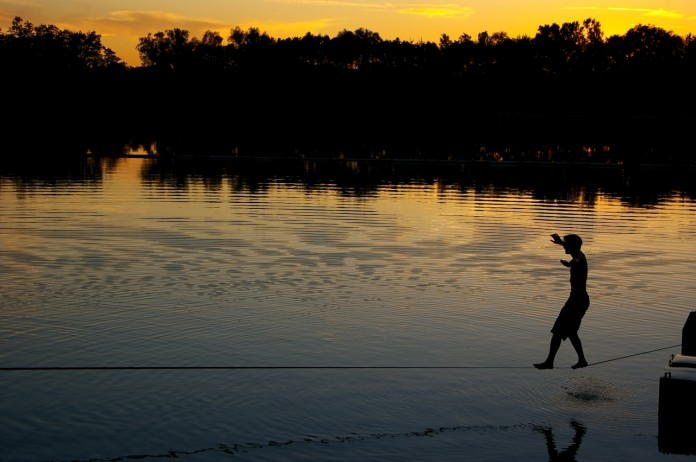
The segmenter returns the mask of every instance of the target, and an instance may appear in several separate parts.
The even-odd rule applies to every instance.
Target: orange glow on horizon
[[[140,37],[148,33],[178,27],[189,30],[193,36],[200,36],[207,30],[217,31],[226,37],[234,26],[257,27],[275,37],[301,36],[308,32],[334,36],[338,31],[363,27],[377,32],[385,39],[437,41],[443,32],[455,38],[466,32],[474,37],[481,31],[506,31],[510,36],[534,35],[539,25],[595,18],[601,22],[606,36],[622,34],[637,24],[652,24],[683,35],[696,31],[696,3],[691,0],[595,0],[591,2],[584,0],[531,0],[525,3],[514,0],[237,0],[206,0],[197,3],[175,0],[163,4],[154,0],[142,0],[136,4],[128,4],[122,0],[104,0],[87,5],[78,0],[35,0],[31,2],[1,2],[0,7],[0,25],[6,27],[15,15],[37,24],[49,23],[73,30],[93,30],[102,35],[104,43],[131,65],[139,65],[139,58],[135,47]]]

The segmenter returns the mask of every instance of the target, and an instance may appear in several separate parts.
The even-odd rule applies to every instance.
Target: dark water
[[[681,343],[681,328],[696,295],[696,268],[691,262],[696,246],[696,201],[678,189],[662,189],[649,202],[633,201],[602,187],[575,187],[572,193],[456,184],[434,179],[347,186],[336,180],[307,181],[285,177],[252,177],[221,169],[217,175],[160,171],[154,160],[130,159],[112,163],[87,163],[77,172],[45,176],[6,170],[0,181],[0,366],[224,365],[374,365],[527,366],[544,358],[553,322],[568,293],[568,271],[557,262],[565,255],[548,241],[550,232],[581,234],[590,265],[589,291],[592,303],[580,332],[590,362]],[[553,433],[559,453],[579,437],[577,460],[655,460],[665,458],[657,449],[657,382],[672,351],[668,350],[574,371],[568,369],[330,370],[0,372],[0,461],[107,459],[135,455],[176,455],[185,461],[219,460],[232,453],[241,460],[545,460],[548,434]],[[563,344],[556,365],[571,365],[575,359],[571,346]]]

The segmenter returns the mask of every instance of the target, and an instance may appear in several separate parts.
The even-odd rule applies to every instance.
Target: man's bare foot
[[[553,369],[553,363],[550,363],[546,361],[545,362],[532,364],[534,367],[541,370],[544,369]]]
[[[583,368],[588,366],[588,363],[585,361],[587,360],[581,360],[572,366],[570,367],[573,369]]]

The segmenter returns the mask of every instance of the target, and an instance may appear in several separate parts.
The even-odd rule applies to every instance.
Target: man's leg
[[[588,365],[583,351],[582,344],[577,332],[576,332],[568,336],[578,356],[578,362],[571,367],[574,369],[585,367]]]
[[[560,335],[554,333],[551,340],[549,352],[547,358],[544,362],[533,364],[538,369],[552,369],[554,360],[557,353],[560,347],[562,339],[561,339]]]

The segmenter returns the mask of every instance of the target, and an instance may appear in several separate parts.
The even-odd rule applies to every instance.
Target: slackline
[[[487,366],[483,365],[461,366],[381,366],[377,365],[371,366],[350,365],[340,366],[286,366],[260,365],[258,366],[46,366],[24,367],[0,367],[0,372],[25,371],[110,371],[133,370],[396,370],[443,370],[466,369],[526,369],[535,368],[532,366]],[[617,357],[591,363],[587,367],[593,366],[679,347],[681,344],[669,346]],[[569,369],[569,367],[554,367],[558,369]]]

